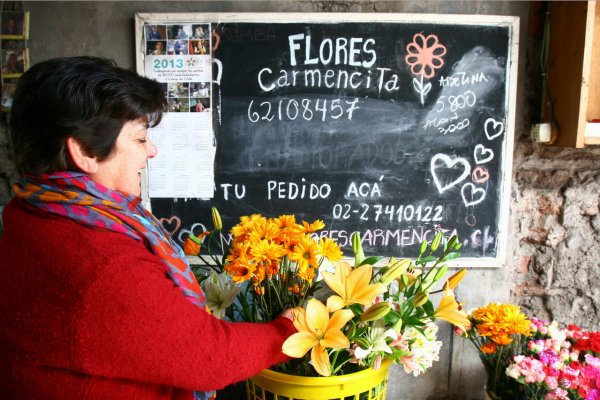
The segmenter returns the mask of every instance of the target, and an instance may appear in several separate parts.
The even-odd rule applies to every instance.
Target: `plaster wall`
[[[510,209],[508,266],[498,269],[471,269],[457,294],[469,310],[492,301],[511,301],[522,305],[529,314],[570,323],[576,323],[588,329],[599,330],[600,300],[600,245],[598,239],[600,232],[600,147],[578,150],[539,145],[528,140],[530,124],[535,121],[539,104],[539,41],[538,16],[526,1],[332,1],[292,0],[286,1],[155,1],[115,2],[104,1],[68,2],[25,2],[25,8],[31,12],[31,22],[29,47],[32,63],[59,56],[76,55],[94,55],[115,59],[120,66],[135,69],[134,50],[134,13],[139,12],[368,12],[443,13],[512,15],[521,17],[513,177]],[[469,343],[455,336],[447,325],[441,324],[439,336],[444,345],[439,361],[426,375],[415,378],[404,373],[401,367],[392,367],[387,399],[482,399],[483,395],[484,372],[473,348]],[[9,182],[16,177],[9,155],[6,130],[3,126],[0,130],[0,207],[10,196]]]

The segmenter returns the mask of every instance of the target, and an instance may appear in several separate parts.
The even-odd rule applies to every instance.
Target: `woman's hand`
[[[288,319],[293,322],[294,319],[292,309],[287,309],[280,315]]]

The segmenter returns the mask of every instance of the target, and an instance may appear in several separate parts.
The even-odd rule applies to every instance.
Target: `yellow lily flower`
[[[468,314],[464,310],[460,309],[460,305],[456,301],[453,294],[449,292],[445,292],[434,314],[435,318],[446,320],[465,332],[471,328],[471,322],[468,317]]]
[[[338,310],[330,317],[326,308],[318,299],[310,299],[307,304],[306,310],[299,308],[293,309],[294,320],[293,322],[298,332],[289,337],[284,343],[281,350],[288,356],[298,358],[302,357],[311,349],[311,359],[314,367],[319,374],[323,376],[331,376],[331,368],[327,348],[340,349],[349,348],[350,344],[348,338],[340,331],[355,314],[350,310]]]
[[[458,286],[458,285],[462,280],[467,271],[466,268],[462,268],[448,279],[444,285],[444,290],[447,291],[451,290]]]
[[[372,269],[371,265],[366,264],[354,269],[347,263],[341,262],[336,265],[335,274],[325,271],[321,273],[326,283],[338,296],[334,295],[330,296],[327,301],[327,308],[331,313],[346,306],[357,303],[365,306],[371,304],[376,296],[386,291],[387,286],[381,283],[370,284],[372,276]]]

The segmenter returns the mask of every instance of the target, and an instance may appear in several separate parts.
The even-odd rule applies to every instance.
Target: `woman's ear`
[[[71,158],[80,170],[88,174],[97,172],[98,168],[98,162],[96,156],[92,157],[87,154],[81,145],[77,140],[72,137],[68,137],[66,144]]]

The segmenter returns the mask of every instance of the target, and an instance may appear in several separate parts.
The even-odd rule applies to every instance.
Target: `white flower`
[[[407,328],[402,336],[410,342],[410,363],[403,363],[406,372],[417,376],[425,371],[432,366],[433,361],[439,361],[439,352],[442,346],[442,341],[436,341],[437,326],[433,323],[429,323],[423,330],[424,334],[411,327]]]
[[[397,333],[392,329],[385,330],[385,324],[382,318],[373,323],[372,327],[369,328],[368,340],[370,345],[367,349],[362,349],[361,347],[357,347],[354,351],[354,355],[358,360],[365,358],[372,352],[382,351],[386,353],[393,353],[386,341],[387,337],[393,340],[397,340]]]
[[[240,291],[240,287],[236,286],[231,280],[229,276],[225,273],[218,274],[214,271],[212,271],[210,277],[206,279],[201,283],[206,297],[206,304],[213,315],[217,318],[222,319],[225,315],[226,310],[233,302]]]

